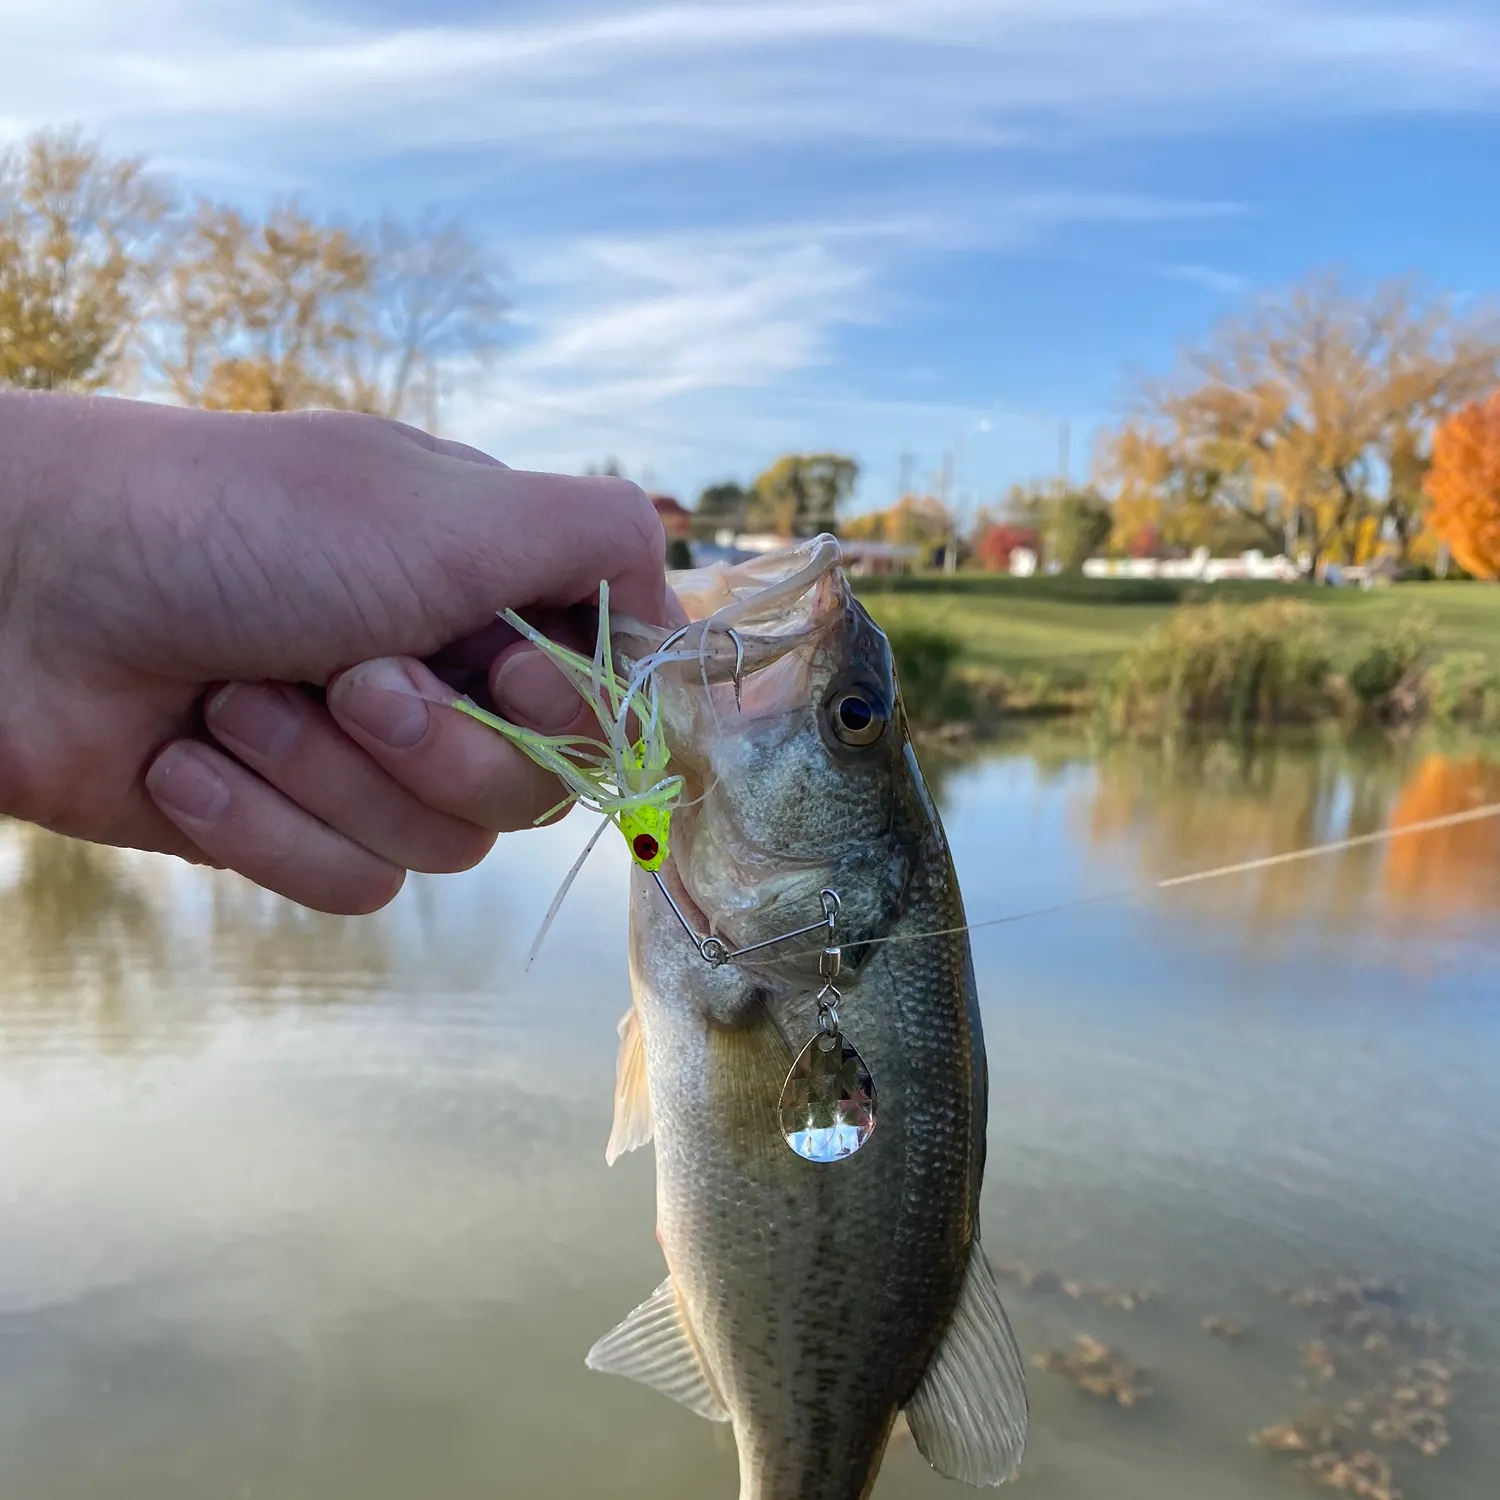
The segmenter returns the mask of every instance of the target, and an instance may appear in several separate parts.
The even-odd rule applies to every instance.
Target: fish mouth
[[[798,634],[804,627],[790,608],[840,567],[842,556],[837,539],[825,532],[795,547],[730,564],[715,564],[705,568],[673,573],[671,583],[690,620],[702,623],[707,632],[761,628],[775,635]]]
[[[640,661],[669,642],[674,650],[695,658],[663,668],[663,673],[676,672],[684,680],[698,679],[706,688],[732,683],[741,687],[739,709],[745,709],[744,690],[758,674],[777,664],[838,618],[849,591],[841,570],[842,556],[837,538],[823,533],[797,546],[732,564],[720,563],[670,574],[669,581],[690,622],[674,632],[626,618],[616,619],[611,635],[622,659]]]
[[[811,659],[822,640],[845,621],[850,598],[837,539],[825,533],[782,551],[668,575],[690,624],[674,632],[620,619],[611,632],[619,658],[637,664],[666,647],[668,656],[656,670],[672,770],[683,779],[683,793],[673,812],[674,843],[661,872],[684,913],[704,931],[736,945],[763,940],[772,926],[790,929],[817,919],[817,894],[829,875],[826,860],[772,856],[741,837],[722,845],[723,823],[711,816],[705,825],[699,809],[713,803],[720,772],[712,746],[721,734],[778,735],[777,719],[796,724],[811,706]]]

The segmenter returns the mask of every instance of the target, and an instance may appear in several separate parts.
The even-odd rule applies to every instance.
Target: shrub
[[[1422,669],[1430,653],[1433,629],[1431,619],[1424,614],[1413,613],[1396,622],[1389,636],[1372,642],[1350,667],[1345,678],[1349,689],[1365,711],[1384,718],[1405,716],[1415,711]]]
[[[1444,657],[1428,670],[1425,683],[1430,711],[1433,717],[1441,722],[1467,725],[1485,731],[1500,729],[1500,667],[1480,652],[1459,652]]]
[[[1322,618],[1316,608],[1296,601],[1276,600],[1236,609],[1217,604],[1181,607],[1121,659],[1106,685],[1101,704],[1112,728],[1168,731],[1189,725],[1225,726],[1236,733],[1258,724],[1308,722],[1327,710],[1331,659]]]
[[[1109,538],[1113,525],[1113,514],[1107,503],[1090,493],[1071,492],[1056,499],[1046,530],[1054,558],[1066,573],[1080,573],[1084,564]]]
[[[954,670],[962,654],[962,645],[957,637],[947,632],[919,626],[892,625],[885,632],[893,653],[903,701],[909,721],[921,725],[948,723],[968,717],[972,706],[965,688],[956,678]]]

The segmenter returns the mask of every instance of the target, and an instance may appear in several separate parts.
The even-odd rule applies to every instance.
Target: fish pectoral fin
[[[942,1475],[975,1486],[996,1486],[1015,1476],[1024,1450],[1029,1413],[1023,1360],[1000,1299],[997,1282],[976,1236],[964,1285],[950,1325],[905,1414],[916,1445],[928,1462]]]
[[[617,1064],[613,1125],[606,1149],[606,1163],[612,1165],[622,1155],[650,1142],[654,1133],[654,1119],[648,1085],[645,1050],[637,1011],[633,1005],[619,1021],[620,1047]]]
[[[712,1422],[728,1422],[730,1417],[712,1386],[682,1312],[670,1277],[643,1303],[593,1346],[584,1361],[591,1370],[619,1375],[654,1388]]]

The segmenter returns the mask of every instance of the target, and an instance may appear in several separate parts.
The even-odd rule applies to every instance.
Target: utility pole
[[[898,501],[911,491],[911,476],[916,456],[909,450],[903,450],[899,456],[899,473],[897,491],[895,498]]]
[[[1059,425],[1059,471],[1062,491],[1066,491],[1070,483],[1070,423],[1066,419]]]
[[[954,476],[955,452],[951,449],[944,453],[940,473],[938,498],[945,512],[949,514],[951,524],[944,548],[944,573],[951,574],[956,571],[957,548],[957,522],[949,507],[949,496]]]

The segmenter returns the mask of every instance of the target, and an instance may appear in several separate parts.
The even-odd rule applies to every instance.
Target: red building
[[[653,493],[648,496],[662,523],[666,538],[669,543],[675,540],[690,540],[692,533],[692,515],[672,496]]]
[[[974,551],[982,567],[989,571],[1010,572],[1010,555],[1019,548],[1040,554],[1040,539],[1035,529],[1013,524],[991,524],[975,542]]]

